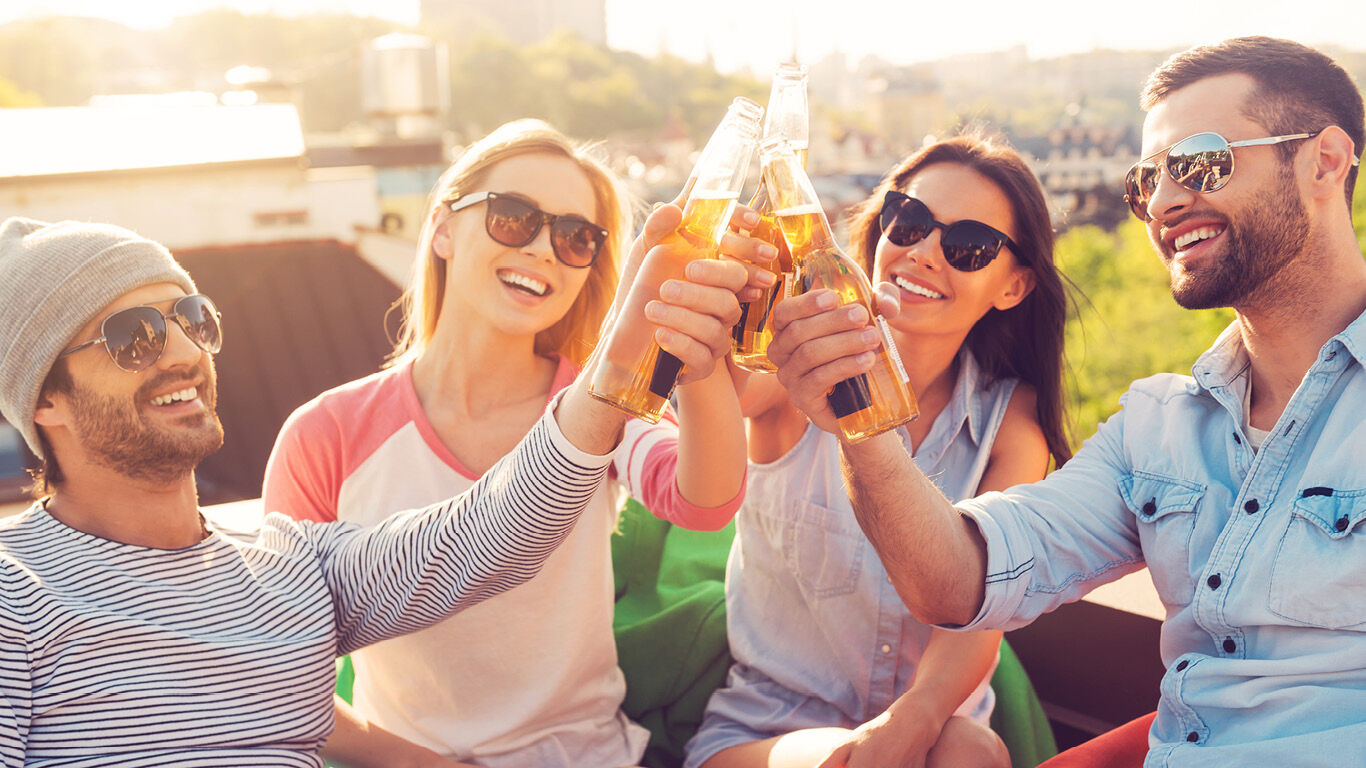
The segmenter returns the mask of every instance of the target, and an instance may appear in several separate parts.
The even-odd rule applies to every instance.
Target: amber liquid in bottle
[[[872,370],[836,384],[826,396],[836,416],[843,438],[853,443],[908,423],[918,416],[918,405],[906,382],[905,373],[885,324],[878,317],[878,325],[883,334],[884,344],[874,352],[876,359]],[[791,248],[795,263],[793,295],[823,288],[835,291],[843,304],[860,303],[875,318],[874,295],[868,280],[859,267],[838,249],[818,205],[778,211],[776,218]]]
[[[751,236],[773,245],[779,254],[765,267],[776,276],[776,282],[753,301],[740,303],[741,317],[733,328],[732,359],[740,367],[755,372],[773,372],[777,369],[767,358],[767,348],[773,337],[771,322],[773,308],[789,288],[793,269],[791,252],[774,216],[762,184],[748,206],[761,214],[760,223],[750,232]]]
[[[653,325],[645,324],[641,329],[649,333],[648,346],[643,355],[626,353],[623,357],[604,356],[599,360],[589,394],[651,423],[658,421],[673,390],[683,363],[675,356],[661,349],[653,339]],[[680,226],[660,243],[685,243],[687,256],[666,262],[647,262],[635,279],[658,285],[668,279],[682,278],[688,262],[696,258],[715,258],[719,249],[717,232],[728,223],[735,203],[735,197],[689,197]],[[639,306],[625,305],[622,312],[623,317],[644,317],[644,304],[653,297],[643,296],[636,302]],[[654,274],[643,274],[648,268]]]

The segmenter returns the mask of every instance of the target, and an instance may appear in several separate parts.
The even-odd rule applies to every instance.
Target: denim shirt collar
[[[1246,372],[1249,362],[1248,354],[1242,340],[1239,321],[1235,320],[1219,336],[1210,348],[1198,358],[1192,368],[1192,374],[1199,386],[1207,391],[1217,388],[1227,387]],[[1366,365],[1366,311],[1345,328],[1326,342],[1319,351],[1318,360],[1320,364],[1334,358],[1340,349],[1345,350],[1361,365]]]

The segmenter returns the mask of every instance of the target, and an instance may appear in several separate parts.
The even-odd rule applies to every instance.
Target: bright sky
[[[1098,48],[1170,49],[1247,34],[1269,34],[1315,45],[1335,45],[1354,50],[1366,48],[1366,4],[1358,0],[1300,0],[1273,2],[1250,0],[1190,0],[1180,3],[1116,3],[1105,0],[977,0],[969,3],[904,0],[688,0],[606,0],[609,45],[653,55],[663,47],[680,56],[700,60],[709,49],[721,70],[732,70],[747,66],[763,74],[796,50],[800,61],[810,64],[837,48],[848,55],[851,65],[869,53],[899,64],[936,59],[956,54],[992,51],[1023,44],[1032,57],[1046,57]],[[415,22],[419,0],[14,0],[0,4],[0,20],[55,13],[101,16],[144,28],[162,25],[171,18],[212,7],[229,6],[248,12],[273,12],[290,15],[320,12],[349,12]]]

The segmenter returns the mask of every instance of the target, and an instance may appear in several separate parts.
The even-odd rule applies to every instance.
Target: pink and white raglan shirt
[[[733,517],[744,491],[722,507],[702,508],[687,503],[676,490],[677,425],[668,419],[655,426],[629,419],[612,467],[616,483],[605,483],[591,500],[578,523],[532,581],[424,630],[374,645],[352,654],[356,675],[353,704],[363,716],[405,738],[449,756],[490,766],[620,766],[639,762],[649,734],[619,711],[626,685],[617,663],[612,627],[614,592],[609,541],[622,500],[622,487],[661,518],[692,529],[720,529]],[[266,469],[264,507],[302,519],[376,525],[393,512],[424,506],[462,492],[477,480],[438,438],[417,400],[410,361],[326,392],[299,408],[284,425]],[[578,370],[561,357],[551,395],[572,383]]]

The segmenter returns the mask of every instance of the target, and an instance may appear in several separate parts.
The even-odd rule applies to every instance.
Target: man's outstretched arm
[[[966,625],[978,614],[983,602],[987,560],[986,543],[976,524],[959,512],[916,466],[895,433],[886,433],[853,445],[842,444],[842,466],[857,520],[878,554],[901,599],[917,619],[927,624]]]

